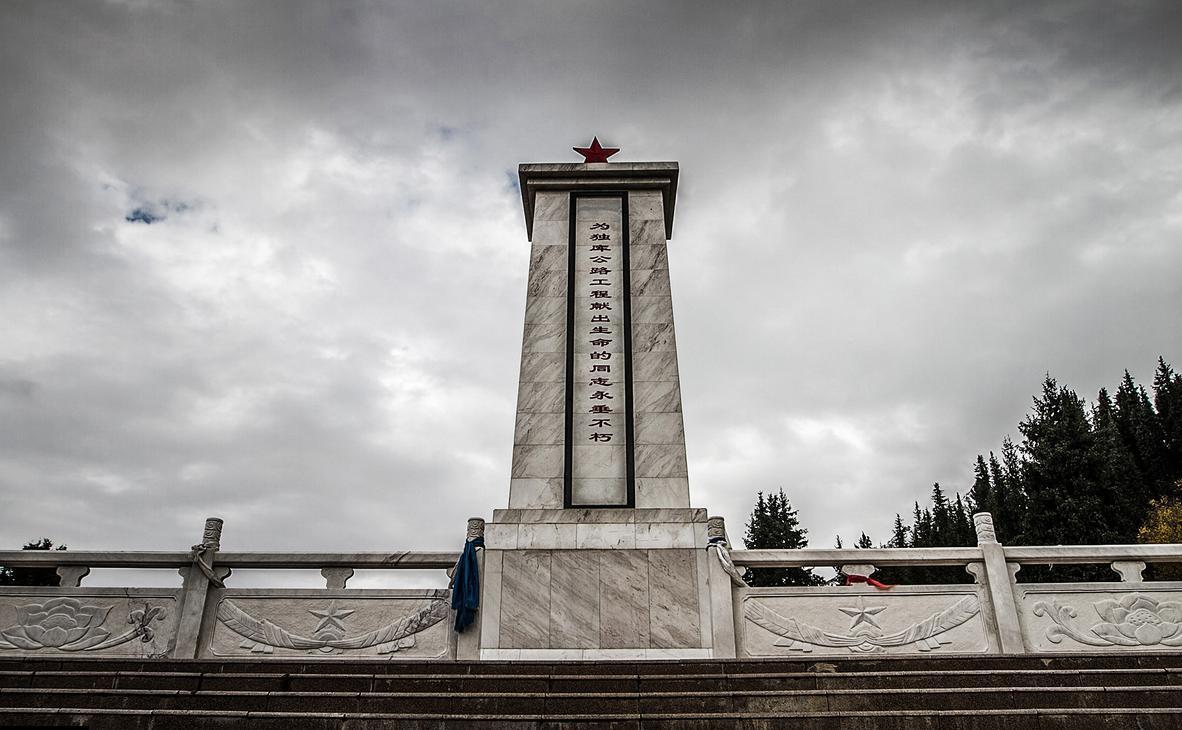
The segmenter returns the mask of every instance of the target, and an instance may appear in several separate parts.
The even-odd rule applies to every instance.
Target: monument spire
[[[698,658],[712,655],[705,510],[690,508],[687,468],[666,242],[671,234],[679,170],[676,162],[607,163],[616,151],[593,139],[589,147],[574,147],[587,162],[519,165],[520,188],[531,251],[508,509],[496,510],[486,529],[486,562],[480,642],[482,658],[572,658],[581,652],[608,652],[617,658]]]

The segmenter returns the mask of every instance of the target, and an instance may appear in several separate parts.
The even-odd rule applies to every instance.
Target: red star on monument
[[[573,150],[584,156],[584,163],[607,163],[609,157],[619,152],[619,148],[608,148],[602,147],[597,137],[594,137],[590,147],[574,147]]]

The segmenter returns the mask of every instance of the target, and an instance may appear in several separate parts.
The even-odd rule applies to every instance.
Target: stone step
[[[1182,687],[1152,686],[1134,687],[990,687],[943,689],[767,690],[755,691],[639,692],[568,693],[560,692],[326,692],[190,691],[156,689],[0,688],[0,706],[12,708],[82,707],[112,709],[176,709],[195,710],[371,713],[405,711],[435,715],[460,709],[469,714],[527,715],[628,714],[759,712],[882,711],[937,709],[942,710],[1082,708],[1182,707]]]
[[[978,670],[1144,668],[1182,668],[1182,653],[1119,653],[1099,654],[1012,656],[949,655],[931,657],[817,658],[619,662],[412,662],[341,660],[297,661],[271,660],[143,660],[88,657],[0,659],[0,670],[82,670],[88,667],[110,671],[189,672],[205,673],[250,672],[287,674],[310,673],[419,674],[596,674],[600,675],[796,673],[824,670],[876,672],[897,671],[924,671],[933,672],[970,667]]]
[[[521,692],[643,692],[708,690],[723,688],[734,691],[768,689],[831,689],[952,687],[1117,686],[1182,684],[1182,669],[1164,668],[1103,669],[1027,669],[815,673],[811,672],[781,673],[648,674],[632,675],[501,674],[467,675],[443,674],[386,674],[235,672],[224,673],[75,670],[0,670],[0,687],[168,689],[188,691],[211,690],[379,692],[409,689],[422,692],[516,691]]]
[[[760,730],[789,727],[807,730],[899,730],[961,728],[968,730],[1079,730],[1104,727],[1149,730],[1176,730],[1182,723],[1182,709],[1160,708],[942,711],[850,712],[806,712],[800,713],[736,712],[705,715],[678,713],[644,715],[628,713],[608,718],[596,716],[570,716],[556,720],[541,716],[533,717],[461,714],[423,715],[412,713],[324,713],[244,712],[197,710],[135,710],[67,708],[41,712],[0,708],[0,726],[85,726],[91,730],[222,730],[229,727],[246,727],[256,730],[383,730],[390,727],[431,729],[480,728],[491,730],[634,730],[704,730],[708,728],[746,728]]]

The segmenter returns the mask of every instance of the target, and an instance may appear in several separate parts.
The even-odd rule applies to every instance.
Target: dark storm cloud
[[[1182,13],[1174,3],[405,3],[19,3],[0,5],[0,489],[5,498],[0,534],[7,545],[45,534],[76,547],[184,547],[208,512],[227,517],[226,546],[283,549],[455,547],[466,518],[505,505],[527,253],[514,169],[520,161],[572,160],[569,148],[597,134],[626,160],[679,159],[683,172],[671,257],[693,501],[727,517],[736,538],[756,490],[785,486],[819,544],[866,529],[882,540],[891,517],[939,480],[952,490],[966,488],[972,458],[1014,430],[1046,370],[1089,395],[1129,367],[1145,382],[1158,354],[1182,363],[1178,245],[1182,216]]]

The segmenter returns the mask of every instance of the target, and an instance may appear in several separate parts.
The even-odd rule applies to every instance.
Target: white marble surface
[[[678,412],[637,412],[634,417],[635,429],[635,440],[638,445],[673,444],[684,444],[685,438],[682,418],[682,414]]]
[[[688,477],[684,444],[643,445],[637,444],[635,451],[635,474],[636,478],[647,477]]]
[[[629,266],[635,270],[652,269],[668,269],[668,262],[667,247],[663,240],[653,245],[632,241],[629,250]],[[658,226],[649,223],[645,225],[654,230],[660,230]]]
[[[586,649],[582,650],[546,649],[481,649],[481,659],[485,661],[615,661],[666,660],[671,661],[709,659],[712,655],[710,649],[667,649],[650,648],[646,649]]]
[[[576,524],[576,547],[580,549],[634,549],[636,545],[636,532],[634,524]]]
[[[633,352],[633,374],[634,382],[655,381],[678,381],[679,375],[677,364],[676,353],[671,351],[654,351],[650,352]]]
[[[688,479],[675,477],[655,477],[653,478],[637,478],[635,490],[636,494],[636,508],[684,507],[689,505],[689,494]],[[695,541],[695,545],[705,545],[705,539]]]
[[[673,412],[680,413],[682,408],[679,385],[677,380],[661,380],[657,381],[640,381],[634,383],[634,393],[635,409],[636,413],[645,412],[655,413],[666,412]]]
[[[553,413],[518,413],[514,441],[519,444],[560,444],[564,443],[565,414],[558,412]]]
[[[674,329],[672,323],[633,323],[633,331],[632,344],[634,353],[665,352],[676,353]]]
[[[563,504],[563,494],[564,484],[562,478],[534,479],[510,479],[509,508],[534,510],[543,509],[560,509]]]
[[[637,549],[660,548],[692,548],[696,547],[694,525],[691,523],[637,523],[635,527],[635,544]]]
[[[560,245],[564,246],[568,244],[568,230],[569,224],[567,220],[545,220],[541,221],[534,220],[532,243],[536,245]]]
[[[658,648],[680,648],[701,647],[701,634],[699,600],[707,598],[705,592],[699,590],[695,550],[651,550],[649,554],[650,640],[651,646]]]
[[[567,298],[563,296],[554,296],[550,297],[533,297],[527,299],[525,318],[526,325],[555,324],[565,327],[566,317]]]
[[[569,192],[538,192],[535,197],[533,215],[536,228],[538,221],[560,221],[566,223],[569,219]]]
[[[523,353],[519,378],[520,382],[565,382],[565,353]]]
[[[637,324],[667,324],[673,322],[672,309],[672,299],[668,296],[641,296],[632,298],[631,305],[632,323]]]
[[[518,527],[517,538],[517,547],[524,549],[572,549],[577,547],[576,532],[576,525],[572,523],[523,523]]]
[[[646,191],[630,191],[628,194],[629,216],[632,221],[661,221],[663,226],[664,216],[662,194],[658,191]]]
[[[638,268],[634,262],[631,269],[630,287],[631,297],[662,297],[671,296],[669,274],[668,269]]]
[[[551,552],[546,550],[526,551],[506,551],[503,558],[499,645],[503,648],[548,648],[550,631],[550,608]]]
[[[565,352],[566,329],[564,323],[553,323],[551,324],[527,324],[524,331],[523,344],[523,352]],[[661,333],[655,332],[648,336],[655,342],[664,341]]]
[[[521,413],[532,413],[563,414],[565,409],[564,392],[564,382],[523,382],[519,384],[517,411]]]
[[[512,478],[539,478],[562,477],[564,467],[564,446],[542,445],[523,444],[514,446],[512,465]]]

